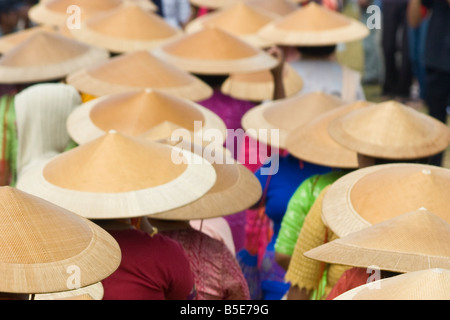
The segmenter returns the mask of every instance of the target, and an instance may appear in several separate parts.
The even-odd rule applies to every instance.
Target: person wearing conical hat
[[[343,130],[348,134],[344,139],[342,135],[335,142],[339,144],[343,142],[342,147],[354,152],[358,163],[358,168],[377,166],[387,163],[399,162],[414,163],[412,162],[426,163],[432,155],[448,147],[448,129],[434,119],[410,108],[393,102],[372,105],[349,113],[333,120],[328,126],[328,133],[331,138],[337,137],[330,128],[335,126],[335,131]],[[331,241],[338,236],[328,229],[328,224],[321,217],[322,213],[323,197],[329,193],[329,189],[336,185],[337,181],[324,188],[306,216],[295,246],[291,261],[286,274],[286,279],[291,282],[290,299],[311,299],[311,294],[319,293],[319,299],[329,292],[342,273],[346,270],[337,265],[332,265],[320,276],[321,268],[320,264],[303,257],[303,253],[325,242]],[[357,136],[361,137],[361,132],[356,134],[351,127],[350,122],[357,126],[352,120],[356,115],[358,123],[367,129],[371,120],[385,126],[382,131],[376,125],[366,131],[365,143],[353,144],[348,143]],[[392,124],[396,131],[394,135],[388,124],[390,118],[397,118]],[[375,139],[380,143],[380,146],[369,142]],[[384,191],[389,192],[389,187],[384,187]],[[386,118],[380,115],[386,111]],[[347,173],[342,179],[354,173]],[[336,213],[334,217],[338,218],[340,214]],[[381,183],[374,183],[375,187]],[[400,143],[404,148],[399,148]],[[374,207],[380,204],[374,203]]]

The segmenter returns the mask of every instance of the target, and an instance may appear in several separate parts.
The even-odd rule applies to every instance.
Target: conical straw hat
[[[216,9],[225,8],[229,6],[231,6],[240,1],[241,0],[189,0],[189,1],[193,6],[200,7],[204,7],[210,9]]]
[[[231,74],[224,82],[221,87],[222,92],[237,99],[253,101],[258,101],[273,100],[274,94],[274,82],[272,73],[268,70],[250,73],[241,73]],[[286,97],[292,96],[300,92],[303,87],[303,78],[287,63],[285,63],[283,73],[283,83]]]
[[[51,32],[55,30],[48,26],[35,26],[29,28],[14,32],[10,34],[3,35],[0,39],[0,53],[3,54],[12,49],[36,33],[43,31]]]
[[[450,224],[436,215],[424,208],[418,209],[389,219],[319,246],[304,253],[305,257],[329,263],[364,268],[375,266],[379,269],[396,272],[408,272],[434,268],[441,268],[450,269]]]
[[[124,2],[121,0],[50,0],[48,1],[41,1],[37,4],[31,7],[28,13],[30,20],[38,24],[48,25],[58,27],[66,24],[68,19],[73,12],[68,10],[74,6],[80,9],[80,19],[84,20],[96,14],[119,7]]]
[[[229,7],[223,8],[199,17],[188,23],[185,29],[188,33],[196,32],[208,26],[212,26],[220,28],[236,36],[254,46],[263,48],[271,46],[273,42],[265,40],[258,36],[258,31],[267,24],[279,18],[281,16],[257,7],[249,5],[244,2],[239,2]]]
[[[450,128],[436,119],[426,114],[420,112],[410,107],[394,101],[388,101],[381,103],[375,104],[367,108],[356,110],[337,119],[330,123],[329,132],[333,139],[344,146],[363,155],[379,158],[392,159],[418,159],[428,157],[438,153],[446,149],[450,141]]]
[[[363,24],[355,19],[347,17],[340,13],[326,8],[318,4],[313,2],[300,8],[282,18],[272,22],[267,25],[260,30],[259,35],[264,38],[277,44],[283,45],[304,46],[323,46],[354,41],[362,39],[369,35],[369,29]]]
[[[400,163],[402,164],[392,164],[378,165],[356,170],[340,178],[332,184],[324,197],[322,204],[322,218],[325,224],[329,227],[340,237],[394,217],[407,212],[413,211],[421,207],[425,207],[438,216],[450,223],[450,170],[445,168],[429,165]]]
[[[194,33],[186,34],[180,38],[170,42],[152,51],[158,57],[184,70],[198,74],[225,74],[245,72],[252,72],[270,69],[278,65],[279,61],[264,51],[247,43],[235,36],[217,27],[206,27]]]
[[[0,59],[0,83],[29,83],[60,79],[65,77],[70,73],[81,68],[88,67],[101,62],[106,61],[109,57],[109,53],[103,49],[89,46],[79,42],[67,38],[57,33],[53,32],[40,31],[34,34],[6,53]]]
[[[0,266],[1,275],[0,292],[17,293],[45,293],[67,291],[73,286],[84,287],[99,282],[114,272],[120,264],[121,254],[118,244],[107,232],[92,222],[49,202],[15,188],[7,186],[0,188],[1,241]]]
[[[298,158],[309,162],[325,166],[340,168],[359,168],[358,158],[358,154],[354,151],[344,147],[331,138],[328,132],[328,124],[336,118],[355,110],[369,106],[372,103],[365,101],[358,101],[339,108],[331,110],[300,127],[291,131],[286,138],[286,148],[289,153]]]
[[[111,52],[118,53],[129,52],[139,50],[150,50],[176,38],[180,37],[183,33],[181,29],[173,27],[158,15],[142,8],[137,4],[133,3],[129,3],[103,13],[100,13],[84,21],[80,28],[76,28],[71,30],[74,37],[80,41],[107,49]]]
[[[80,91],[97,97],[112,94],[121,93],[126,91],[139,89],[144,90],[148,88],[155,89],[180,97],[195,101],[199,101],[209,98],[213,93],[212,88],[196,77],[156,57],[148,51],[142,50],[122,54],[90,68],[85,68],[69,75],[66,80],[68,84],[72,85]]]
[[[290,0],[245,0],[245,3],[256,6],[267,11],[272,12],[279,15],[284,16],[291,13],[297,9],[298,9],[298,5],[292,1]]]
[[[202,196],[214,185],[216,177],[214,169],[210,163],[195,154],[166,145],[137,138],[133,138],[111,131],[104,136],[40,163],[23,173],[18,183],[19,188],[42,197],[89,219],[109,219],[138,217],[173,209],[191,202]]]
[[[403,274],[369,283],[350,290],[338,296],[333,300],[450,300],[450,270],[439,268],[433,268]]]
[[[270,145],[282,148],[286,148],[286,138],[289,132],[294,129],[306,124],[313,119],[331,110],[341,106],[345,103],[336,96],[330,95],[320,92],[314,92],[310,93],[297,95],[285,99],[262,103],[262,104],[253,108],[244,114],[242,121],[242,126],[251,137]],[[278,137],[276,136],[272,137],[273,130],[277,130]]]
[[[205,158],[213,165],[217,175],[216,183],[207,193],[197,200],[182,207],[152,215],[151,218],[165,220],[185,220],[206,219],[230,215],[244,210],[254,205],[260,198],[262,194],[262,190],[261,185],[255,176],[252,172],[229,155],[224,147],[202,146],[197,145],[191,141],[185,141],[171,142],[169,141],[165,143],[171,143],[183,149],[185,149]]]
[[[103,286],[101,282],[96,283],[82,288],[54,293],[35,294],[34,300],[102,300],[104,295],[104,290]]]
[[[130,91],[98,98],[85,103],[74,110],[67,119],[67,128],[70,136],[77,144],[84,144],[102,136],[111,129],[134,138],[154,128],[153,133],[160,126],[159,132],[166,130],[169,123],[177,127],[172,129],[184,128],[199,134],[204,130],[217,129],[224,139],[217,143],[223,144],[226,136],[226,126],[219,116],[195,102],[170,95],[154,89],[145,89],[147,90]],[[163,138],[170,138],[171,133],[167,132],[169,135]]]

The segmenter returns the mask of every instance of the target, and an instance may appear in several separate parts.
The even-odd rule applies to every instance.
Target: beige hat
[[[286,139],[286,148],[289,153],[298,158],[309,162],[325,166],[340,168],[359,168],[358,158],[358,154],[354,151],[344,147],[331,138],[328,132],[328,126],[331,121],[354,110],[370,106],[372,103],[365,101],[358,101],[339,108],[331,110],[303,125],[297,129],[293,129],[288,135]]]
[[[206,219],[229,215],[245,210],[255,204],[260,198],[262,194],[262,190],[261,185],[256,177],[252,172],[229,155],[226,149],[208,146],[200,147],[189,141],[180,141],[176,142],[169,142],[183,149],[193,152],[209,161],[213,166],[217,175],[217,179],[214,185],[207,193],[197,200],[184,206],[158,214],[151,215],[151,218],[165,220],[185,220]]]
[[[114,272],[119,266],[121,259],[120,247],[114,239],[104,230],[92,222],[45,200],[12,187],[6,186],[0,187],[1,243],[2,249],[0,255],[0,292],[37,294],[58,292],[87,286],[99,282]]]
[[[253,5],[270,12],[272,12],[279,15],[284,16],[291,13],[297,9],[298,9],[298,6],[294,1],[290,0],[246,0],[245,2],[250,5]]]
[[[429,157],[446,149],[450,142],[450,128],[435,118],[395,101],[388,101],[372,105],[367,108],[356,110],[332,121],[329,126],[329,132],[333,139],[342,145],[363,155],[377,158],[394,159],[417,159]]]
[[[0,83],[29,83],[60,79],[65,77],[70,73],[81,68],[88,67],[107,60],[110,54],[105,50],[100,48],[92,47],[65,37],[55,32],[40,31],[35,33],[6,53],[0,59]]]
[[[251,137],[270,145],[282,148],[286,148],[286,138],[289,132],[294,129],[306,124],[313,119],[326,112],[339,107],[345,104],[341,99],[335,96],[320,92],[313,92],[294,96],[285,99],[267,102],[253,108],[244,114],[241,122],[242,126]],[[274,133],[273,130],[279,130]]]
[[[148,88],[157,89],[169,94],[195,101],[205,100],[211,96],[213,92],[212,88],[198,78],[179,68],[156,57],[145,49],[133,52],[127,53],[111,58],[104,62],[91,67],[80,70],[71,74],[67,78],[67,83],[72,85],[80,91],[87,94],[97,97],[112,94],[120,93],[134,89],[139,89],[144,90]]]
[[[35,26],[28,28],[14,32],[10,34],[3,35],[0,38],[0,54],[3,54],[12,49],[30,37],[36,33],[43,31],[50,32],[54,31],[54,29],[48,26]]]
[[[111,52],[118,53],[129,52],[137,50],[150,50],[176,38],[180,37],[183,33],[181,29],[173,27],[157,14],[144,9],[137,4],[133,3],[128,3],[116,8],[96,15],[84,21],[80,28],[76,28],[71,30],[74,37],[80,41],[107,49]]]
[[[182,37],[155,49],[151,51],[160,58],[184,70],[198,74],[225,74],[245,72],[252,72],[270,69],[278,65],[279,61],[266,52],[255,47],[245,42],[232,34],[217,27],[205,27],[199,31],[187,34]]]
[[[17,184],[19,188],[48,200],[89,219],[114,219],[139,217],[173,209],[191,202],[202,196],[214,185],[216,178],[215,170],[210,163],[198,156],[185,150],[155,142],[130,137],[111,131],[101,137],[42,162],[24,172]]]
[[[312,2],[277,20],[272,22],[260,30],[259,35],[268,40],[280,45],[305,46],[323,46],[354,41],[362,39],[369,35],[369,29],[362,23],[355,19],[346,16],[338,12],[326,8],[318,4]]]
[[[158,135],[158,139],[163,138],[170,138],[172,133],[165,130],[172,126],[173,129],[184,128],[200,135],[205,130],[214,129],[219,131],[223,138],[218,144],[224,144],[227,127],[220,117],[206,108],[192,101],[167,94],[155,89],[147,89],[145,90],[133,90],[122,93],[105,96],[86,102],[74,110],[67,119],[67,129],[69,134],[76,143],[83,144],[102,136],[108,131],[112,129],[129,136],[136,137],[151,130],[155,134],[164,131],[168,136]]]
[[[414,211],[421,207],[425,207],[436,215],[450,223],[450,170],[445,168],[429,165],[401,163],[399,164],[389,164],[377,165],[350,172],[333,183],[325,195],[322,204],[322,218],[324,222],[331,230],[340,237],[397,216],[406,212]]]
[[[329,263],[364,268],[376,267],[376,269],[397,272],[408,272],[434,268],[441,268],[450,269],[450,224],[436,215],[424,208],[423,208],[391,218],[319,246],[304,253],[305,257]]]
[[[239,73],[231,74],[224,82],[221,87],[222,92],[232,97],[243,100],[258,101],[273,100],[274,94],[274,85],[273,76],[269,69],[263,71],[248,73]],[[287,63],[285,63],[283,73],[283,83],[286,97],[289,97],[299,93],[303,87],[303,78]]]
[[[223,8],[234,5],[234,4],[239,2],[241,0],[189,0],[189,1],[193,6],[200,7],[204,7],[210,9],[216,9]]]
[[[34,300],[102,300],[104,295],[104,290],[103,286],[101,282],[96,283],[82,288],[72,290],[54,293],[49,293],[39,294],[35,295]]]
[[[80,9],[80,20],[84,20],[98,13],[113,9],[118,7],[122,4],[123,0],[50,0],[46,1],[41,1],[37,4],[31,7],[28,13],[29,19],[37,24],[41,24],[59,27],[66,24],[71,15],[75,12],[70,10],[71,8]]]
[[[450,270],[439,268],[433,268],[403,274],[369,283],[350,290],[338,296],[333,300],[450,300]]]
[[[254,46],[263,48],[271,46],[273,42],[265,40],[258,36],[258,31],[267,24],[279,18],[280,16],[274,13],[267,11],[256,6],[249,5],[241,1],[229,7],[217,10],[197,18],[188,23],[185,29],[188,33],[196,32],[207,26],[214,26],[222,29],[236,36]]]

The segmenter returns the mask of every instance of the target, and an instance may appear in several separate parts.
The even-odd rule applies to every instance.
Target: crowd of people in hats
[[[0,230],[0,298],[10,300],[407,300],[450,299],[450,168],[445,162],[450,140],[447,110],[450,102],[450,0],[61,0],[15,1],[0,0]],[[354,43],[360,43],[364,64],[360,71],[342,59]],[[366,85],[380,84],[382,97],[377,100],[367,95]],[[421,109],[412,104],[412,82],[418,82]],[[357,7],[360,19],[345,11]]]

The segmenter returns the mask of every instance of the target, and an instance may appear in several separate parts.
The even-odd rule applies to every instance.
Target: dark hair
[[[297,49],[300,53],[300,54],[305,55],[311,56],[318,57],[328,56],[335,52],[336,48],[336,45],[332,45],[328,46],[298,46]]]
[[[210,75],[198,74],[194,74],[195,76],[212,87],[220,87],[224,82],[227,79],[228,75]]]
[[[384,164],[397,163],[407,163],[426,164],[430,164],[431,157],[425,157],[425,158],[413,159],[402,159],[404,160],[398,159],[392,159],[374,158],[374,160],[376,165]]]

